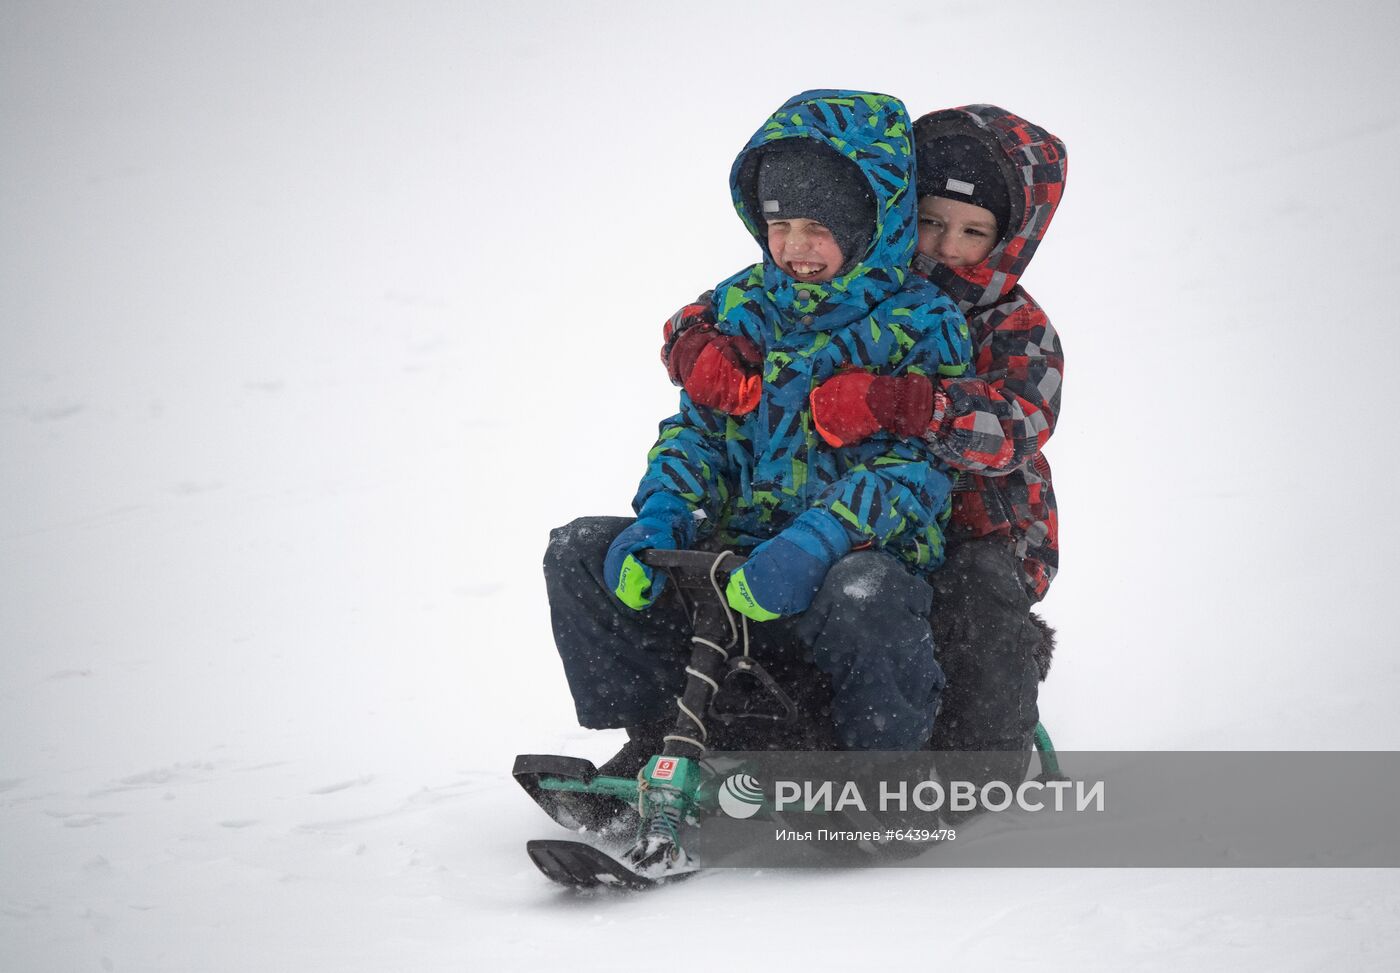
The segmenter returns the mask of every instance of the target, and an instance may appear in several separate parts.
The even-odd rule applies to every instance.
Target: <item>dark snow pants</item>
[[[749,625],[752,656],[765,665],[771,660],[806,661],[830,678],[830,715],[837,745],[848,750],[916,750],[927,746],[945,679],[935,656],[929,617],[933,590],[884,552],[864,551],[849,554],[832,567],[808,611],[796,617]],[[641,726],[674,713],[674,697],[682,691],[690,648],[688,622],[678,601],[667,593],[645,612],[635,612],[619,603],[601,579],[603,558],[613,538],[633,521],[626,518],[582,518],[552,532],[544,566],[554,634],[581,725],[593,728]]]
[[[1030,619],[1031,600],[1022,581],[1022,573],[1011,540],[993,536],[950,543],[947,562],[930,577],[935,593],[932,623],[940,663],[948,679],[932,743],[936,751],[976,751],[965,758],[947,759],[941,769],[957,777],[983,783],[992,779],[1020,783],[1029,764],[1033,733],[1038,720],[1037,698],[1040,673],[1033,656],[1042,634]]]

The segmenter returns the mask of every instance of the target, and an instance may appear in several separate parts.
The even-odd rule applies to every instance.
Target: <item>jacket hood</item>
[[[921,254],[914,259],[914,269],[931,280],[955,299],[964,311],[997,303],[1017,286],[1047,229],[1059,203],[1067,174],[1067,157],[1064,143],[1046,130],[994,105],[972,105],[928,113],[917,120],[913,130],[917,146],[944,135],[970,135],[986,143],[1002,166],[1010,197],[1010,215],[1006,234],[983,262],[967,267],[949,268]]]
[[[730,176],[731,195],[738,214],[763,251],[763,290],[776,309],[805,329],[828,330],[850,323],[902,288],[908,276],[917,245],[916,205],[913,192],[914,162],[911,120],[902,101],[891,96],[868,92],[823,89],[803,92],[786,101],[751,138],[734,162]],[[766,228],[757,197],[758,165],[764,148],[786,139],[809,139],[824,145],[857,167],[875,199],[875,223],[867,249],[852,262],[848,253],[845,272],[824,284],[798,283],[776,265],[766,243]]]

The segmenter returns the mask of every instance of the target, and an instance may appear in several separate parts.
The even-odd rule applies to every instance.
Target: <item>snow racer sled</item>
[[[692,624],[691,652],[674,724],[661,753],[653,755],[636,777],[606,776],[589,760],[561,755],[521,754],[515,761],[513,776],[545,812],[564,828],[604,838],[630,833],[636,836],[619,858],[584,841],[551,839],[528,841],[527,852],[540,871],[552,880],[568,887],[642,889],[689,875],[698,867],[682,846],[681,830],[717,803],[718,781],[708,780],[698,760],[708,750],[836,750],[828,706],[829,686],[812,667],[774,667],[778,679],[749,654],[747,619],[730,609],[725,596],[726,577],[746,562],[735,553],[688,550],[646,550],[638,555],[647,565],[666,573]],[[1060,776],[1053,746],[1043,726],[1037,725],[1034,738],[1044,778]]]

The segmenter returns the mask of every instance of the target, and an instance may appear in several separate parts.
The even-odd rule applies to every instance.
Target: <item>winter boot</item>
[[[599,795],[579,795],[571,801],[571,812],[585,830],[614,838],[629,837],[635,833],[640,819],[635,807],[616,798]],[[669,719],[627,728],[629,739],[617,753],[598,768],[598,775],[629,778],[636,777],[654,754],[660,753],[664,747],[664,735],[670,723]]]
[[[599,775],[623,777],[635,777],[645,766],[651,757],[662,752],[664,745],[664,737],[673,722],[673,717],[627,728],[628,740],[618,752],[599,767]]]

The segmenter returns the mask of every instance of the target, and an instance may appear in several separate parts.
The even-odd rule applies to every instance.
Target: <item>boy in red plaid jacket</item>
[[[1044,596],[1058,566],[1058,523],[1049,467],[1041,451],[1054,429],[1060,403],[1063,356],[1058,336],[1043,310],[1018,283],[1055,213],[1066,179],[1064,143],[1039,127],[996,106],[976,105],[925,114],[915,125],[920,252],[913,267],[957,300],[968,319],[974,347],[973,367],[965,378],[889,377],[858,369],[839,374],[811,392],[813,422],[825,442],[837,449],[881,431],[926,438],[936,455],[957,471],[946,563],[931,579],[937,594],[932,621],[948,683],[931,744],[938,750],[1005,751],[1005,759],[989,760],[977,776],[1004,779],[1024,773],[1035,724],[1038,683],[1047,672],[1054,634],[1029,609]],[[710,324],[712,312],[706,295],[667,322],[662,356],[671,377],[699,403],[739,414],[751,409],[754,357],[742,339],[719,335]]]

